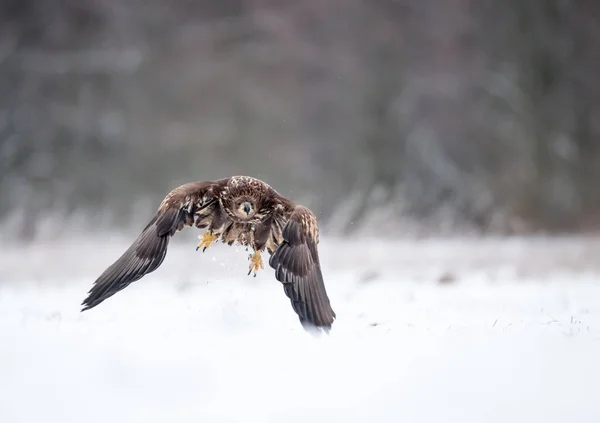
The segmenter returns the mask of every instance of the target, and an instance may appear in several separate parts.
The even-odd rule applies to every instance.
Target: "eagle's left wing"
[[[184,227],[193,225],[195,213],[211,204],[214,200],[209,195],[215,182],[191,182],[170,191],[160,205],[155,215],[128,249],[109,267],[96,280],[83,303],[83,311],[95,307],[103,301],[131,284],[157,269],[162,263],[166,255],[169,242],[172,236]]]
[[[308,208],[297,205],[290,214],[289,218],[282,231],[283,240],[270,258],[269,265],[275,269],[275,278],[284,285],[284,291],[290,299],[294,311],[298,314],[300,321],[304,327],[314,326],[328,330],[334,322],[336,315],[331,306],[325,287],[317,248],[318,240],[318,226],[316,217]]]

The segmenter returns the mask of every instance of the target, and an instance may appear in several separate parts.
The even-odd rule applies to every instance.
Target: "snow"
[[[275,422],[535,422],[600,422],[600,280],[595,258],[600,242],[592,238],[395,241],[322,239],[321,252],[328,291],[338,318],[329,336],[315,336],[303,331],[280,285],[268,267],[255,278],[247,276],[247,252],[240,248],[213,245],[204,253],[194,251],[195,241],[174,240],[162,267],[93,309],[80,314],[80,304],[96,276],[127,247],[127,237],[72,241],[59,244],[50,241],[29,247],[3,247],[0,251],[0,422]]]

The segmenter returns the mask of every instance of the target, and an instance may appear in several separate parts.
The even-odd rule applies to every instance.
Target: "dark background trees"
[[[249,174],[264,178],[279,190],[314,208],[330,233],[360,233],[385,219],[387,234],[469,232],[518,233],[529,231],[589,231],[600,223],[600,141],[600,5],[591,0],[548,0],[543,2],[448,0],[321,0],[291,1],[247,0],[192,1],[186,0],[47,0],[43,2],[4,0],[0,13],[0,215],[4,234],[33,239],[40,222],[48,216],[65,216],[55,225],[62,228],[77,214],[92,217],[98,226],[116,224],[125,227],[142,214],[145,219],[169,188],[188,180],[214,179],[232,174]]]

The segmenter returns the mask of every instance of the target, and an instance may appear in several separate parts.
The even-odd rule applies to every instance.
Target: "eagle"
[[[202,248],[203,253],[214,242],[220,241],[229,245],[242,245],[255,251],[249,257],[250,262],[248,275],[264,268],[261,254],[266,250],[270,255],[269,264],[275,271],[275,279],[282,283],[284,291],[305,330],[315,328],[329,332],[336,317],[325,288],[317,246],[319,242],[319,230],[316,216],[311,210],[284,197],[263,181],[249,176],[233,176],[214,181],[189,182],[173,189],[164,197],[155,214],[128,249],[97,278],[82,305],[82,311],[89,310],[144,276],[156,270],[164,261],[171,237],[188,225],[204,230],[196,249]]]

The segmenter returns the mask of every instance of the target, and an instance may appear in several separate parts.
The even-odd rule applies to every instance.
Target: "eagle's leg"
[[[218,237],[211,232],[213,231],[206,231],[201,237],[199,236],[201,240],[198,245],[196,249],[196,251],[201,247],[203,247],[203,253],[210,245],[210,244],[218,239]]]
[[[256,277],[257,271],[260,269],[264,269],[264,267],[260,250],[256,250],[254,254],[249,256],[249,258],[251,262],[249,266],[249,270],[248,275],[250,275],[254,270],[254,277]]]

